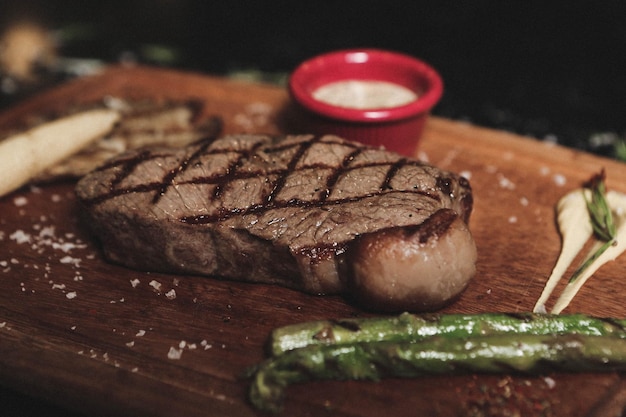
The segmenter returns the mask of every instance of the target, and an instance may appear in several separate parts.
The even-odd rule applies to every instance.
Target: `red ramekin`
[[[431,66],[420,60],[405,54],[377,49],[353,49],[332,52],[316,56],[300,64],[289,77],[289,91],[293,100],[311,116],[310,121],[306,127],[311,133],[324,134],[334,134],[344,138],[375,146],[383,146],[387,149],[410,156],[415,155],[425,122],[432,108],[439,100],[443,92],[443,83],[441,77]],[[407,104],[389,108],[366,109],[364,110],[331,105],[315,99],[311,94],[318,88],[326,84],[344,80],[363,80],[391,82],[410,89],[418,95],[418,99]]]

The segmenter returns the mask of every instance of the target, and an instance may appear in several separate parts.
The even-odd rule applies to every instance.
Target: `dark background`
[[[108,62],[132,59],[140,62],[219,74],[255,70],[266,76],[287,74],[303,59],[328,50],[352,47],[380,47],[408,53],[426,60],[441,72],[446,87],[444,97],[433,113],[446,117],[467,120],[479,125],[504,129],[611,156],[613,142],[624,139],[626,123],[624,117],[626,90],[626,2],[619,0],[591,1],[553,1],[475,0],[471,1],[367,0],[268,1],[116,0],[104,2],[23,0],[8,2],[0,23],[4,25],[24,16],[36,19],[61,36],[60,54],[69,57],[94,58]],[[596,143],[603,138],[605,145]]]
[[[426,60],[440,72],[445,82],[444,97],[433,113],[450,118],[467,120],[479,125],[507,130],[612,157],[616,156],[615,145],[626,137],[626,2],[619,0],[589,1],[478,0],[468,1],[369,0],[263,1],[224,0],[220,1],[162,0],[90,1],[3,0],[0,6],[0,31],[23,18],[36,21],[57,37],[60,56],[112,62],[131,61],[224,75],[247,72],[270,82],[284,82],[284,78],[300,61],[329,50],[353,47],[379,47],[408,53]],[[40,414],[42,406],[50,416],[56,409],[0,389],[0,409],[9,410],[14,404],[21,408],[20,415]],[[56,74],[42,74],[41,84],[2,94],[0,105],[6,106],[69,76],[58,70]]]

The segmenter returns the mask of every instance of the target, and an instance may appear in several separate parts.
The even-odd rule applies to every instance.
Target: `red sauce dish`
[[[443,83],[439,74],[428,64],[411,56],[395,52],[375,49],[354,49],[331,52],[314,57],[300,64],[289,77],[289,91],[292,98],[308,115],[307,131],[318,134],[335,134],[344,138],[375,146],[383,146],[387,149],[411,156],[415,155],[425,122],[432,108],[439,100],[443,92]],[[362,99],[379,82],[379,88],[394,87],[414,95],[414,99],[395,104],[389,102],[383,105],[374,102],[367,104],[354,101]],[[338,94],[344,102],[336,102],[327,98],[320,98],[320,89],[330,85],[339,89]],[[392,91],[386,91],[386,96],[395,96]]]

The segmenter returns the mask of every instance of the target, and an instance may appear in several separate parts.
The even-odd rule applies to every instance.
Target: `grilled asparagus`
[[[273,355],[279,355],[287,351],[311,345],[342,344],[382,341],[409,342],[419,341],[432,336],[451,337],[459,338],[503,334],[559,334],[572,333],[584,335],[621,337],[626,339],[626,320],[593,317],[581,314],[561,315],[551,315],[528,313],[506,314],[502,313],[466,314],[423,314],[419,315],[404,313],[398,316],[316,321],[300,323],[277,328],[270,334],[269,347]]]
[[[438,374],[481,373],[522,373],[537,374],[553,370],[564,371],[626,371],[626,338],[574,334],[500,334],[487,336],[472,336],[468,338],[434,336],[417,342],[394,342],[384,341],[343,344],[313,345],[292,350],[267,360],[255,369],[249,394],[252,404],[263,411],[280,412],[285,389],[291,384],[315,379],[360,380],[376,380],[386,377],[415,377]]]

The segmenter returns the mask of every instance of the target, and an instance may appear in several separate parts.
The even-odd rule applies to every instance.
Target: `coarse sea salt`
[[[565,185],[567,181],[565,176],[560,174],[555,174],[553,177],[553,179],[554,183],[558,186],[563,186]]]
[[[163,285],[159,282],[155,280],[152,280],[149,284],[151,287],[158,291],[160,291],[162,286]]]
[[[13,201],[15,206],[20,207],[24,206],[29,203],[28,202],[27,198],[22,196],[18,196],[20,197],[15,197]]]
[[[167,358],[171,360],[177,360],[181,359],[183,350],[182,349],[178,349],[174,347],[170,347],[168,352],[167,354]]]
[[[546,377],[545,376],[544,381],[549,389],[553,389],[556,385],[556,381],[552,378],[550,377]]]
[[[65,256],[58,261],[63,264],[71,264],[77,267],[78,267],[80,263],[82,260],[79,258],[77,258],[69,256]]]
[[[16,231],[9,235],[9,238],[19,244],[28,243],[31,241],[31,234],[27,233],[22,230],[16,230]]]
[[[53,242],[51,246],[52,246],[53,249],[63,251],[61,252],[67,253],[71,251],[73,249],[75,249],[79,247],[84,247],[85,245],[80,246],[74,243],[68,242],[63,243],[59,243]]]
[[[500,187],[506,189],[513,190],[517,187],[516,186],[512,181],[501,174],[498,175],[498,180]]]

